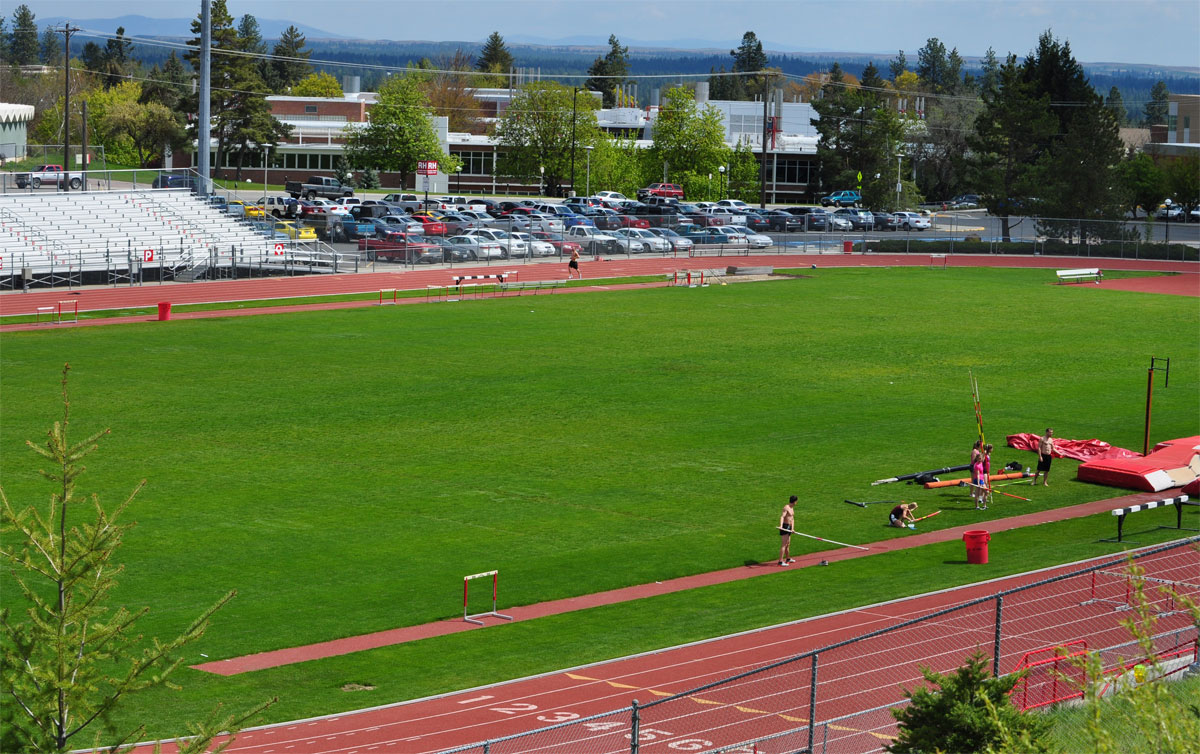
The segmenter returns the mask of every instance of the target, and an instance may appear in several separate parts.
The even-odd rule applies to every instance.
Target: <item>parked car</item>
[[[684,192],[681,186],[671,183],[654,183],[649,186],[637,191],[637,196],[639,200],[643,200],[648,197],[655,196],[674,198],[682,201],[684,198]]]
[[[473,261],[471,254],[468,249],[451,243],[448,238],[435,236],[433,237],[423,237],[423,241],[440,249],[442,253],[441,262],[447,263]]]
[[[1187,218],[1187,222],[1200,222],[1200,207],[1194,208],[1188,213]]]
[[[881,230],[896,231],[899,227],[899,222],[895,215],[886,212],[876,211],[872,211],[874,230]]]
[[[696,227],[683,235],[697,245],[738,245],[748,246],[748,239],[742,234],[727,235],[721,231],[727,226],[716,226],[712,227]]]
[[[300,198],[313,199],[318,197],[331,198],[337,198],[353,195],[354,191],[351,187],[343,185],[336,178],[320,176],[311,176],[306,182],[290,181],[285,182],[285,191],[294,198]]]
[[[716,205],[719,206],[737,210],[746,211],[750,210],[752,207],[742,200],[732,199],[723,199],[716,202]]]
[[[394,231],[398,231],[410,234],[422,234],[426,226],[422,223],[407,215],[385,215],[380,219],[390,228]]]
[[[519,239],[515,238],[507,231],[497,228],[483,228],[470,230],[463,236],[480,238],[500,245],[504,250],[506,257],[523,257],[528,255],[529,251],[527,245]]]
[[[79,189],[82,184],[82,172],[66,172],[61,164],[48,164],[35,167],[31,173],[16,173],[15,180],[18,188],[30,187],[37,190],[44,184],[54,185],[60,187],[67,186],[71,189]]]
[[[700,209],[700,215],[712,218],[718,218],[724,221],[718,225],[746,225],[746,216],[735,212],[727,207],[714,206]]]
[[[691,252],[694,247],[694,242],[672,228],[652,227],[647,231],[666,240],[670,243],[674,252]]]
[[[441,247],[431,243],[422,237],[415,235],[396,234],[386,239],[363,239],[358,242],[359,249],[372,251],[374,259],[414,264],[430,264],[442,262],[444,256]]]
[[[644,244],[639,240],[598,231],[596,228],[585,226],[574,226],[567,231],[567,238],[580,244],[589,254],[598,254],[603,252],[616,253],[635,253],[643,251]]]
[[[275,223],[267,220],[256,220],[249,223],[250,227],[273,241],[285,241],[289,239],[288,235],[275,227]]]
[[[1155,214],[1156,219],[1164,220],[1169,222],[1176,221],[1181,221],[1185,219],[1183,207],[1178,204],[1168,202],[1159,206]]]
[[[649,252],[666,253],[671,251],[671,246],[670,242],[663,238],[652,233],[648,229],[632,228],[625,228],[614,231],[614,235],[640,241],[643,245],[645,251]]]
[[[156,176],[152,184],[152,188],[161,188],[182,189],[180,188],[195,189],[197,182],[197,177],[190,174],[179,174],[163,173]],[[71,185],[76,188],[74,180]],[[19,183],[17,187],[21,187]]]
[[[823,207],[831,206],[844,207],[851,207],[855,206],[861,202],[861,196],[860,192],[853,190],[845,190],[834,192],[821,198],[820,202]]]
[[[619,213],[613,209],[605,208],[592,208],[584,212],[584,216],[589,218],[592,222],[594,227],[600,230],[613,230],[622,227],[622,222]]]
[[[315,206],[320,207],[328,214],[342,214],[340,215],[350,214],[351,207],[338,201],[323,198],[309,199],[309,204]]]
[[[734,213],[744,218],[746,228],[755,232],[762,232],[770,230],[770,222],[760,214],[759,210],[752,208],[748,208],[744,210],[733,208]]]
[[[555,256],[557,253],[553,245],[545,241],[538,239],[528,232],[512,232],[512,237],[523,242],[529,251],[529,255],[533,257],[544,257]]]
[[[243,216],[248,219],[265,219],[266,213],[263,207],[240,200],[230,200],[227,204],[227,211],[231,214]]]
[[[804,231],[810,230],[823,231],[829,228],[829,220],[828,213],[822,208],[807,206],[788,207],[784,211],[801,219]]]
[[[705,212],[705,209],[697,204],[680,204],[679,209],[681,218],[687,218],[694,224],[701,227],[718,226],[728,224],[727,216],[723,214],[709,214]]]
[[[283,233],[289,238],[295,240],[317,240],[317,233],[312,227],[304,225],[298,225],[294,222],[284,221],[275,222],[275,228],[279,231]]]
[[[506,247],[495,241],[482,236],[458,235],[446,240],[458,249],[471,260],[503,259],[507,256]]]
[[[980,203],[980,196],[977,194],[971,194],[961,194],[953,198],[950,203],[950,208],[957,209],[967,209],[976,208]]]
[[[791,214],[783,210],[775,209],[760,212],[759,214],[766,222],[768,231],[781,232],[787,233],[800,231],[804,229],[804,222],[801,218]]]
[[[598,191],[592,197],[604,202],[613,201],[626,201],[628,198],[620,192],[610,191]]]
[[[870,211],[844,207],[836,210],[832,215],[836,218],[843,218],[849,222],[852,230],[858,231],[863,230],[872,230],[874,227],[874,218]]]
[[[729,243],[736,243],[735,237],[740,237],[752,248],[759,249],[768,248],[773,245],[773,240],[770,236],[753,232],[746,229],[740,226],[724,226],[714,229],[731,239]]]
[[[914,212],[897,212],[895,215],[897,219],[899,229],[910,230],[926,230],[931,228],[931,222],[928,218]]]
[[[530,235],[536,240],[548,243],[555,249],[555,253],[559,255],[569,256],[573,251],[583,252],[582,246],[578,243],[574,241],[566,239],[563,235],[550,233],[545,231],[533,231]]]
[[[828,230],[835,232],[844,232],[853,230],[853,225],[850,219],[830,213],[826,215],[828,224]]]
[[[296,200],[286,196],[263,196],[258,199],[256,204],[263,207],[268,213],[277,218],[289,214],[289,207],[294,204]]]

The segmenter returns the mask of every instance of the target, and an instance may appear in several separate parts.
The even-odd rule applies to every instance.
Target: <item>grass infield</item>
[[[1140,451],[1149,356],[1172,357],[1171,387],[1155,386],[1153,440],[1200,432],[1200,321],[1194,299],[1041,284],[1042,270],[902,269],[799,270],[809,278],[780,282],[349,310],[4,334],[0,470],[9,499],[24,503],[46,499],[36,459],[21,443],[40,438],[60,413],[57,376],[70,361],[74,436],[112,427],[79,487],[115,504],[141,477],[151,481],[128,515],[139,524],[126,538],[118,598],[153,610],[139,627],[147,636],[172,634],[229,587],[240,591],[186,660],[218,659],[460,615],[462,575],[499,568],[501,608],[725,568],[776,556],[778,511],[788,494],[798,494],[797,530],[856,544],[905,535],[884,525],[885,510],[847,506],[841,500],[912,499],[943,514],[922,524],[937,529],[1113,496],[1120,491],[1074,482],[1074,462],[1058,460],[1049,486],[980,514],[958,488],[930,491],[899,485],[870,488],[873,479],[964,462],[976,431],[967,368],[979,379],[985,428],[997,461],[1032,465],[1033,455],[1003,448],[1004,434],[1054,427],[1059,438],[1097,438]],[[993,536],[989,566],[965,568],[961,542],[947,543],[438,639],[228,678],[184,670],[173,677],[185,690],[142,694],[121,713],[167,736],[220,700],[235,708],[279,694],[270,721],[392,702],[569,666],[1111,552],[1112,516],[1096,516]],[[1133,524],[1139,543],[1166,541],[1172,532]],[[799,540],[793,552],[824,548],[821,542]],[[347,682],[375,686],[374,691],[344,692]]]

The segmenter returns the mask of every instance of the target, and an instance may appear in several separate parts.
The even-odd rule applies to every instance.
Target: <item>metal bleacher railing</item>
[[[908,704],[901,690],[922,685],[921,665],[945,674],[954,672],[975,650],[989,655],[995,675],[1012,674],[1030,652],[1080,641],[1100,658],[1105,671],[1117,675],[1145,659],[1145,653],[1119,622],[1130,614],[1125,558],[1111,557],[1067,573],[957,605],[665,697],[513,735],[444,750],[443,754],[516,754],[520,752],[570,752],[577,754],[638,754],[650,748],[733,754],[768,752],[861,754],[880,751],[897,733],[891,710]],[[1158,621],[1153,639],[1156,654],[1174,659],[1162,671],[1172,675],[1200,662],[1197,626],[1171,597],[1148,587],[1167,583],[1194,600],[1200,597],[1200,536],[1134,552],[1130,557],[1145,571],[1146,597]],[[1050,678],[1031,673],[1024,682],[1027,688]]]

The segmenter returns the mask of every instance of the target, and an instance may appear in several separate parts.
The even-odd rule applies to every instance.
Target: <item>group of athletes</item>
[[[991,492],[990,477],[992,444],[986,443],[981,438],[973,444],[970,459],[971,481],[971,494],[976,510],[987,510]],[[783,507],[777,527],[781,536],[781,543],[778,566],[786,566],[796,562],[790,556],[790,539],[794,532],[796,495],[792,495]],[[1048,477],[1053,457],[1053,429],[1048,427],[1044,436],[1039,440],[1037,468],[1030,484],[1036,484],[1039,476],[1043,478],[1043,486],[1048,486]],[[900,502],[889,513],[889,525],[899,528],[915,528],[915,511],[919,503]]]

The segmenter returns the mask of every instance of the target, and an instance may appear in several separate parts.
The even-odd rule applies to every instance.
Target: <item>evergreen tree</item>
[[[1145,125],[1155,125],[1166,124],[1169,110],[1169,92],[1165,81],[1159,80],[1153,86],[1150,93],[1150,99],[1144,106]]]
[[[603,106],[607,108],[617,106],[616,91],[619,86],[624,83],[624,77],[628,75],[629,70],[628,47],[621,46],[618,38],[614,35],[610,35],[609,41],[610,49],[604,57],[597,57],[588,70],[589,79],[583,85],[589,90],[603,92]]]
[[[994,94],[998,83],[999,70],[1000,64],[993,48],[989,46],[982,61],[982,72],[979,84],[980,94],[990,92]]]
[[[105,87],[109,88],[127,79],[135,66],[135,62],[132,57],[132,44],[125,36],[124,27],[117,27],[115,38],[107,40],[103,54],[101,66],[104,77]]]
[[[312,66],[307,61],[312,55],[312,50],[305,50],[306,37],[293,25],[285,29],[273,50],[274,59],[264,69],[264,80],[270,90],[279,93],[285,92],[312,72]]]
[[[887,82],[879,75],[879,71],[872,60],[864,69],[860,81],[860,85],[863,89],[862,96],[865,98],[871,98],[878,102],[882,100]]]
[[[1127,116],[1125,105],[1120,90],[1116,85],[1112,86],[1105,100],[1105,105],[1112,113],[1117,122],[1118,126],[1124,126]]]
[[[47,27],[43,32],[41,39],[40,59],[44,65],[53,66],[62,64],[63,52],[62,42],[58,33]]]
[[[100,76],[104,75],[106,68],[106,58],[104,48],[92,41],[88,41],[84,45],[80,54],[80,58],[85,70]]]
[[[183,113],[179,112],[181,102],[188,92],[189,78],[182,62],[173,49],[162,67],[155,65],[147,76],[148,80],[142,83],[142,93],[139,101],[145,103],[156,102],[163,105],[183,119]]]
[[[288,133],[288,128],[273,117],[264,95],[269,93],[259,74],[255,59],[243,55],[215,54],[211,56],[211,132],[218,142],[214,167],[217,171],[233,157],[236,178],[240,178],[242,168],[249,153],[260,152],[262,145],[272,145]],[[235,28],[225,0],[213,0],[210,12],[211,37],[214,50],[241,52],[254,39],[243,39]],[[199,51],[201,23],[199,17],[192,22],[192,30],[196,37],[188,43],[193,48],[184,56],[198,72],[200,66]],[[186,106],[189,112],[198,112],[198,94],[189,94]]]
[[[12,16],[13,26],[9,51],[10,58],[12,63],[19,66],[34,65],[38,64],[40,48],[38,30],[34,14],[26,4],[21,4],[15,10]]]
[[[1036,165],[1047,151],[1049,139],[1057,132],[1057,122],[1050,110],[1050,101],[1047,95],[1038,93],[1033,82],[1026,81],[1015,56],[1010,55],[998,71],[998,83],[995,90],[982,93],[983,109],[975,121],[975,134],[968,141],[973,156],[972,164],[975,186],[980,192],[983,204],[991,214],[1000,218],[1003,241],[1010,241],[1010,215],[1031,211],[1032,198],[1038,194]]]
[[[932,94],[956,94],[961,86],[961,77],[962,60],[955,48],[947,53],[945,46],[937,37],[927,39],[926,43],[918,52],[918,63],[916,72],[924,89]]]
[[[885,749],[894,754],[920,754],[926,752],[983,752],[999,745],[1005,735],[1029,734],[1021,737],[1032,742],[1032,752],[1050,751],[1044,740],[1050,724],[1043,716],[1022,714],[1007,697],[1022,675],[1018,674],[992,678],[986,669],[987,657],[978,651],[954,673],[944,675],[924,666],[920,670],[929,686],[904,691],[911,704],[891,712],[898,722],[898,738]]]
[[[742,42],[736,50],[731,50],[730,55],[734,58],[731,72],[746,74],[767,70],[768,59],[763,50],[762,44],[753,31],[748,31],[743,34]],[[726,99],[735,100],[748,100],[763,92],[763,76],[728,76]]]
[[[53,484],[48,506],[15,507],[0,487],[0,530],[5,536],[0,558],[13,568],[19,600],[29,606],[16,616],[7,605],[0,612],[0,672],[11,715],[0,731],[0,749],[7,751],[65,751],[91,738],[112,750],[143,737],[145,727],[115,733],[109,726],[113,709],[133,693],[167,683],[167,677],[183,663],[179,651],[205,634],[210,617],[236,594],[230,591],[190,624],[176,639],[144,641],[135,625],[150,609],[113,608],[115,579],[123,570],[113,559],[132,525],[119,520],[146,482],[139,483],[121,504],[105,506],[95,494],[89,497],[77,492],[76,484],[85,470],[80,462],[98,448],[97,441],[109,432],[105,429],[77,443],[69,439],[70,419],[66,366],[62,379],[63,419],[53,424],[44,447],[26,443],[50,464],[41,474]],[[245,715],[219,719],[216,713],[192,731],[197,738],[183,743],[181,751],[204,752],[221,730],[236,734],[246,719],[269,706],[270,702]]]
[[[889,70],[891,81],[895,83],[907,69],[907,62],[905,54],[903,50],[899,50],[897,56],[889,62]]]
[[[514,65],[514,59],[498,31],[493,31],[481,49],[476,65],[477,70],[487,73],[507,74]]]

